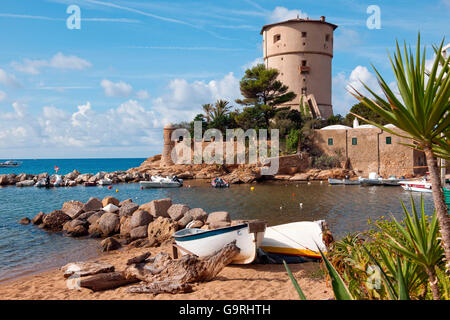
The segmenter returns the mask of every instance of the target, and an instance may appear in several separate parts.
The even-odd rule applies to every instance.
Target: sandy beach
[[[298,295],[288,277],[283,265],[229,265],[212,281],[193,285],[194,292],[185,294],[162,294],[155,296],[151,294],[133,294],[126,292],[126,287],[100,292],[93,292],[89,289],[71,290],[67,288],[65,280],[61,271],[57,269],[0,283],[0,299],[11,300],[115,300],[170,300],[175,299],[196,300],[281,300],[298,299]],[[290,264],[291,270],[299,283],[308,299],[322,300],[332,298],[332,291],[330,286],[321,275],[319,263]],[[127,259],[149,251],[154,255],[161,251],[170,252],[171,248],[167,245],[157,248],[141,248],[125,249],[105,254],[99,258],[92,260],[105,262],[113,264],[117,271],[124,270]]]

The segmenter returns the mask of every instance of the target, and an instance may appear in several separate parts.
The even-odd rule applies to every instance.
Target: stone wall
[[[390,133],[377,128],[352,128],[350,129],[322,130],[315,130],[314,135],[313,142],[316,147],[325,154],[333,156],[339,153],[348,159],[349,168],[354,170],[359,176],[367,176],[371,172],[376,172],[380,175],[386,177],[391,175],[400,176],[407,176],[421,175],[426,172],[426,168],[417,168],[426,165],[424,154],[399,143],[412,143],[409,139],[399,137]],[[329,145],[329,139],[332,139],[332,145]],[[386,138],[390,138],[390,145]]]

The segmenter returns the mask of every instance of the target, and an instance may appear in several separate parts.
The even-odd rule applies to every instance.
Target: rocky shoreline
[[[209,214],[200,208],[191,208],[183,204],[172,204],[171,198],[155,200],[139,205],[128,199],[120,202],[116,198],[108,196],[101,200],[93,197],[85,203],[78,201],[69,201],[64,203],[61,209],[55,210],[50,213],[39,212],[33,219],[23,218],[18,222],[23,225],[32,224],[50,232],[60,232],[64,235],[76,238],[85,237],[102,239],[101,244],[103,251],[110,251],[118,249],[126,245],[130,247],[157,247],[172,239],[173,233],[184,228],[200,228],[209,230],[243,223],[239,220],[232,221],[228,212],[213,212]]]
[[[171,176],[176,176],[181,179],[205,179],[210,180],[218,177],[222,178],[231,184],[244,184],[269,180],[294,181],[321,181],[330,178],[341,179],[345,177],[357,177],[356,173],[352,170],[341,168],[336,168],[324,170],[310,168],[310,158],[305,154],[296,154],[294,155],[279,157],[279,169],[277,174],[273,176],[261,176],[261,166],[248,164],[236,165],[212,165],[204,164],[181,165],[161,166],[161,155],[157,155],[146,160],[138,167],[129,169],[125,171],[103,172],[99,172],[96,174],[86,173],[82,174],[76,170],[68,174],[61,176],[62,182],[59,186],[64,187],[71,187],[79,185],[85,185],[90,186],[95,185],[102,180],[107,179],[111,184],[130,183],[137,183],[141,181],[149,181],[152,175]],[[36,175],[23,173],[19,174],[10,174],[0,175],[0,186],[14,185],[18,187],[28,187],[33,186],[39,181],[48,177],[54,179],[55,175],[52,176],[47,173],[43,173]]]

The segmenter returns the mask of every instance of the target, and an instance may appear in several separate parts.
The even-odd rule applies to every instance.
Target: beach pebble
[[[78,201],[66,201],[68,202],[64,202],[64,203],[61,210],[66,214],[72,219],[76,219],[79,216],[84,212],[84,205],[82,202]]]
[[[106,237],[118,232],[120,228],[120,221],[118,215],[114,213],[107,212],[102,215],[97,221],[98,228],[102,235]]]
[[[186,213],[186,215],[190,215],[193,219],[194,220],[199,220],[205,222],[207,221],[208,215],[203,209],[199,208],[195,208],[190,210]]]
[[[124,206],[124,205],[129,203],[133,203],[132,199],[127,199],[122,201],[121,201],[118,206],[120,207]]]
[[[135,203],[131,202],[126,202],[120,207],[119,211],[119,215],[120,217],[127,216],[132,216],[132,215],[135,211],[139,209],[139,205]]]
[[[178,225],[180,229],[182,229],[186,228],[188,224],[192,221],[193,221],[193,217],[189,214],[185,214],[178,222]]]
[[[46,215],[43,219],[43,228],[53,231],[61,231],[63,226],[66,222],[71,220],[71,218],[62,211],[60,210],[55,210],[49,214]]]
[[[222,212],[213,212],[209,214],[207,219],[206,222],[210,227],[214,229],[223,227],[230,226],[231,222],[231,218],[229,213],[225,211],[220,211]]]

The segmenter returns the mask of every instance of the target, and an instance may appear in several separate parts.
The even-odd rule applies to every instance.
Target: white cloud
[[[0,102],[6,99],[7,95],[5,92],[0,90]]]
[[[22,86],[19,81],[18,81],[14,75],[6,73],[7,72],[2,69],[0,69],[0,83],[4,84],[4,85],[17,88]]]
[[[287,20],[299,18],[304,19],[308,17],[306,13],[296,9],[292,10],[290,10],[284,7],[277,7],[270,13],[268,17],[269,23],[275,23]]]
[[[132,86],[122,81],[117,82],[115,83],[109,80],[105,79],[100,83],[104,90],[105,95],[108,97],[127,97],[131,95],[133,91],[133,90]]]
[[[353,51],[355,50],[355,46],[357,46],[361,44],[361,39],[359,33],[351,29],[344,28],[340,28],[336,33],[335,37],[334,38],[334,50],[339,51]]]
[[[259,57],[254,60],[250,62],[243,66],[242,67],[243,70],[251,69],[252,68],[259,64],[260,64],[264,63],[264,59],[261,57]]]
[[[358,66],[352,70],[352,71],[348,77],[343,71],[339,73],[332,79],[333,91],[333,108],[334,114],[340,114],[344,116],[348,113],[352,106],[358,103],[358,100],[351,95],[348,91],[352,91],[352,87],[365,95],[369,94],[362,84],[361,81],[378,94],[382,94],[381,89],[380,89],[375,75],[368,70],[367,67],[362,66]]]
[[[143,90],[139,90],[136,94],[137,99],[140,100],[148,100],[150,97],[149,93],[147,92],[149,91]]]
[[[93,65],[88,61],[73,55],[69,56],[64,55],[63,53],[59,52],[52,57],[48,60],[42,59],[40,60],[24,59],[21,63],[14,61],[10,65],[17,71],[34,75],[40,74],[42,68],[51,68],[63,70],[82,70],[90,67]]]

